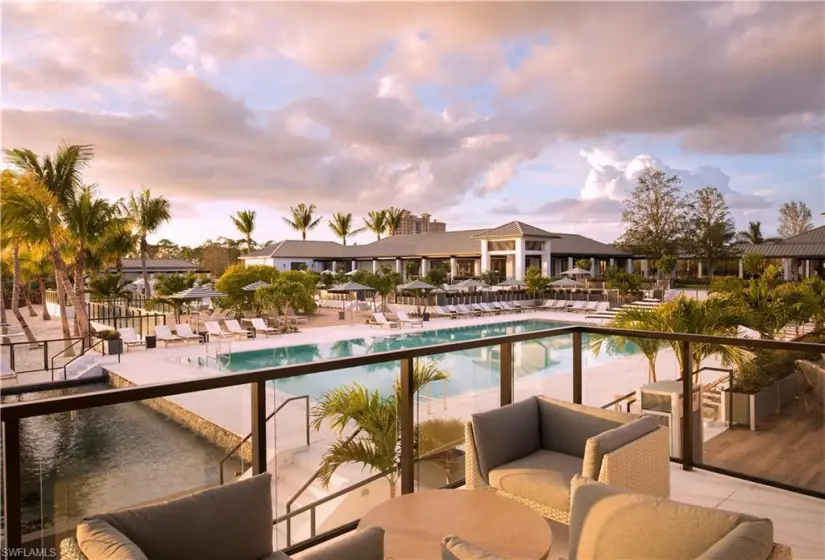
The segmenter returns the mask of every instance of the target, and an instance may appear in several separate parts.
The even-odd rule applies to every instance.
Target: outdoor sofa
[[[669,433],[656,419],[581,405],[540,396],[530,398],[506,406],[475,414],[466,425],[466,481],[468,489],[495,492],[525,503],[545,517],[567,524],[569,520],[571,481],[574,476],[579,475],[624,489],[667,498],[670,490]]]
[[[84,519],[77,528],[76,537],[61,541],[61,558],[65,560],[176,560],[192,558],[215,560],[289,560],[290,556],[273,549],[273,523],[270,474],[266,473],[227,485],[215,487],[170,501],[103,514]],[[304,552],[294,557],[300,560],[383,560],[384,531],[377,526],[359,531],[321,548]]]

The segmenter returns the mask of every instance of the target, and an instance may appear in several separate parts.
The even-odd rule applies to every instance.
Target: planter
[[[731,392],[725,389],[721,390],[721,420],[736,425],[748,425],[750,429],[755,431],[759,423],[791,402],[798,397],[800,385],[803,381],[800,373],[795,371],[755,393]]]
[[[108,339],[107,342],[107,352],[111,355],[121,354],[123,349],[123,341],[120,339]]]
[[[154,335],[148,335],[146,336],[145,337],[145,344],[147,349],[149,349],[156,348],[157,342],[156,336]]]
[[[426,312],[425,311],[422,315],[422,320],[425,321],[429,321],[430,319],[430,313]]]
[[[339,311],[338,314],[338,319],[341,320],[345,320],[346,316],[346,313],[343,311]]]

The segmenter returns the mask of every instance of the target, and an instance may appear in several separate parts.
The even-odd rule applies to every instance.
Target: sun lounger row
[[[573,302],[565,300],[549,300],[540,308],[544,310],[571,311],[578,312],[578,311],[589,312],[594,312],[598,310],[599,301],[577,301]]]
[[[405,311],[398,310],[394,312],[398,320],[396,321],[388,320],[384,313],[378,312],[372,314],[372,318],[367,322],[371,327],[376,326],[392,328],[397,328],[406,325],[413,327],[423,327],[423,321],[418,319],[411,319]]]

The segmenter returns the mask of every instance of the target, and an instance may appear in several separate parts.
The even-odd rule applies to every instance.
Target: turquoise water
[[[236,372],[403,349],[506,335],[569,326],[570,323],[540,320],[521,320],[516,321],[431,330],[394,335],[344,340],[331,343],[311,344],[232,353],[225,367],[227,371]],[[436,383],[431,389],[431,397],[450,396],[499,385],[499,347],[494,346],[431,356],[449,377],[448,383]],[[356,382],[372,390],[377,389],[386,394],[390,391],[398,375],[399,367],[398,361],[314,374],[275,381],[275,389],[294,395],[308,395],[315,400],[326,391]],[[558,374],[572,371],[572,335],[564,335],[551,338],[515,343],[514,348],[514,370],[516,381],[524,376]],[[587,349],[587,336],[585,333],[583,359],[584,366],[606,362],[615,359],[615,355],[601,355],[595,358]],[[626,355],[634,354],[635,348],[627,349]]]

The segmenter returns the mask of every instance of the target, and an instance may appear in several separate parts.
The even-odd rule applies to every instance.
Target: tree
[[[747,253],[742,256],[744,273],[750,277],[753,278],[759,275],[762,268],[763,258],[761,255],[754,253]]]
[[[114,261],[115,268],[117,272],[122,272],[123,265],[122,260],[125,257],[134,253],[139,241],[138,236],[132,231],[131,220],[125,226],[119,229],[115,228],[109,231],[102,240],[102,250],[105,260],[110,263]]]
[[[368,218],[364,218],[365,227],[376,234],[378,240],[380,240],[387,228],[386,216],[386,212],[382,210],[378,211],[370,211],[368,214]]]
[[[29,257],[26,265],[30,274],[37,283],[42,307],[41,316],[44,321],[51,320],[46,301],[46,277],[54,274],[54,270],[51,261],[47,245],[40,243],[29,247]]]
[[[386,234],[391,236],[396,234],[400,230],[402,221],[408,214],[408,210],[391,207],[385,210]]]
[[[284,316],[285,324],[289,326],[289,310],[306,310],[314,305],[312,293],[303,282],[291,279],[285,275],[280,275],[268,286],[261,287],[256,290],[254,296],[254,301],[262,307],[275,309],[278,314]]]
[[[656,362],[659,351],[666,347],[664,339],[614,336],[591,335],[589,345],[594,355],[598,356],[603,347],[607,346],[607,352],[611,354],[624,354],[628,343],[635,344],[648,360],[648,379],[649,383],[657,382]],[[620,309],[616,316],[610,323],[610,327],[635,330],[658,332],[667,332],[668,326],[664,323],[662,315],[655,309],[625,307]]]
[[[693,255],[702,259],[708,267],[708,273],[711,278],[714,274],[715,263],[720,259],[727,257],[730,251],[730,244],[736,234],[734,221],[731,217],[727,204],[721,192],[713,187],[705,187],[698,190],[691,195],[687,208],[687,234],[685,238],[687,247]]]
[[[443,266],[437,266],[431,267],[428,273],[424,278],[423,281],[437,287],[442,285],[447,276],[447,272]]]
[[[593,266],[593,262],[589,259],[585,258],[582,258],[575,261],[574,263],[574,267],[589,271],[590,271]]]
[[[496,269],[489,269],[481,273],[479,277],[480,280],[489,286],[493,286],[499,284],[501,281],[501,273]]]
[[[669,177],[663,172],[648,166],[638,178],[638,183],[629,196],[623,203],[625,208],[622,213],[622,224],[626,229],[616,244],[626,251],[638,255],[645,255],[656,258],[666,253],[676,254],[681,242],[682,235],[685,230],[685,202],[680,193],[680,179],[676,175]]]
[[[153,198],[149,189],[144,188],[140,195],[131,194],[128,203],[128,212],[135,226],[139,244],[142,272],[146,297],[151,299],[151,287],[148,276],[146,264],[147,252],[147,236],[155,231],[165,222],[171,219],[170,204],[168,200],[162,196]]]
[[[401,421],[398,414],[401,397],[401,385],[397,380],[390,395],[382,395],[379,390],[371,391],[357,383],[328,391],[322,395],[312,411],[314,429],[320,430],[324,422],[328,420],[330,429],[337,432],[341,437],[328,448],[321,460],[319,476],[324,485],[328,486],[336,470],[341,466],[348,463],[361,464],[377,472],[386,472],[390,496],[395,497],[400,465],[399,437],[401,426]],[[416,359],[412,376],[412,391],[415,396],[431,382],[448,379],[448,374],[439,369],[436,362]],[[342,437],[348,425],[355,425],[354,433],[346,438]],[[428,427],[426,422],[419,424],[419,431],[424,432]]]
[[[525,272],[525,281],[527,289],[535,294],[544,292],[548,287],[550,283],[550,279],[542,275],[541,269],[539,267],[531,266]]]
[[[306,232],[315,228],[321,221],[323,216],[314,219],[314,213],[316,209],[315,204],[306,205],[302,203],[295,207],[290,207],[292,215],[292,221],[284,216],[283,221],[294,230],[302,233],[302,240],[306,240]]]
[[[811,211],[805,203],[800,201],[791,201],[783,204],[780,208],[780,213],[778,231],[780,237],[787,238],[795,236],[806,232],[813,228],[812,215]]]
[[[736,234],[736,242],[742,244],[759,245],[765,243],[773,243],[781,239],[777,237],[773,237],[765,238],[761,231],[761,223],[761,221],[749,222],[748,229],[740,231]]]
[[[130,298],[132,294],[127,288],[130,283],[128,280],[124,279],[121,273],[111,273],[97,276],[90,278],[86,290],[91,296],[93,301],[98,300],[108,300],[120,297],[126,298]]]
[[[20,279],[20,261],[19,256],[20,244],[19,241],[14,243],[12,251],[13,267],[13,283],[11,303],[11,311],[17,320],[20,327],[24,332],[28,341],[34,343],[36,339],[23,315],[19,309],[19,304],[21,284]]]
[[[347,238],[358,234],[364,231],[367,228],[360,228],[354,229],[353,218],[351,213],[346,214],[338,212],[333,214],[332,220],[329,220],[329,227],[341,241],[345,247],[347,244]]]
[[[242,262],[228,267],[217,281],[216,290],[228,295],[222,299],[222,304],[237,311],[250,307],[255,293],[242,290],[245,286],[260,281],[271,283],[279,276],[279,272],[272,267],[263,265],[255,265],[245,266]]]
[[[673,255],[667,254],[662,254],[659,259],[655,261],[654,265],[657,270],[657,273],[661,276],[668,278],[670,277],[676,265],[676,259]]]
[[[202,267],[210,272],[215,277],[220,277],[231,263],[230,250],[219,244],[215,243],[211,243],[202,247],[200,253],[200,263]]]
[[[256,210],[239,210],[235,216],[230,216],[236,228],[243,235],[247,245],[247,252],[252,252],[256,244],[252,237],[255,228]]]
[[[375,299],[379,294],[382,298],[382,311],[387,311],[387,296],[395,290],[397,286],[402,284],[401,275],[388,269],[388,267],[378,273],[366,272],[363,275],[359,272],[355,281],[362,283],[374,289],[373,302],[373,306],[375,310]]]
[[[150,305],[167,305],[171,307],[176,318],[180,318],[184,305],[188,305],[189,301],[177,298],[171,298],[172,295],[187,289],[194,287],[197,280],[197,275],[191,273],[187,274],[168,274],[170,275],[159,274],[155,276],[155,296],[148,301]]]

